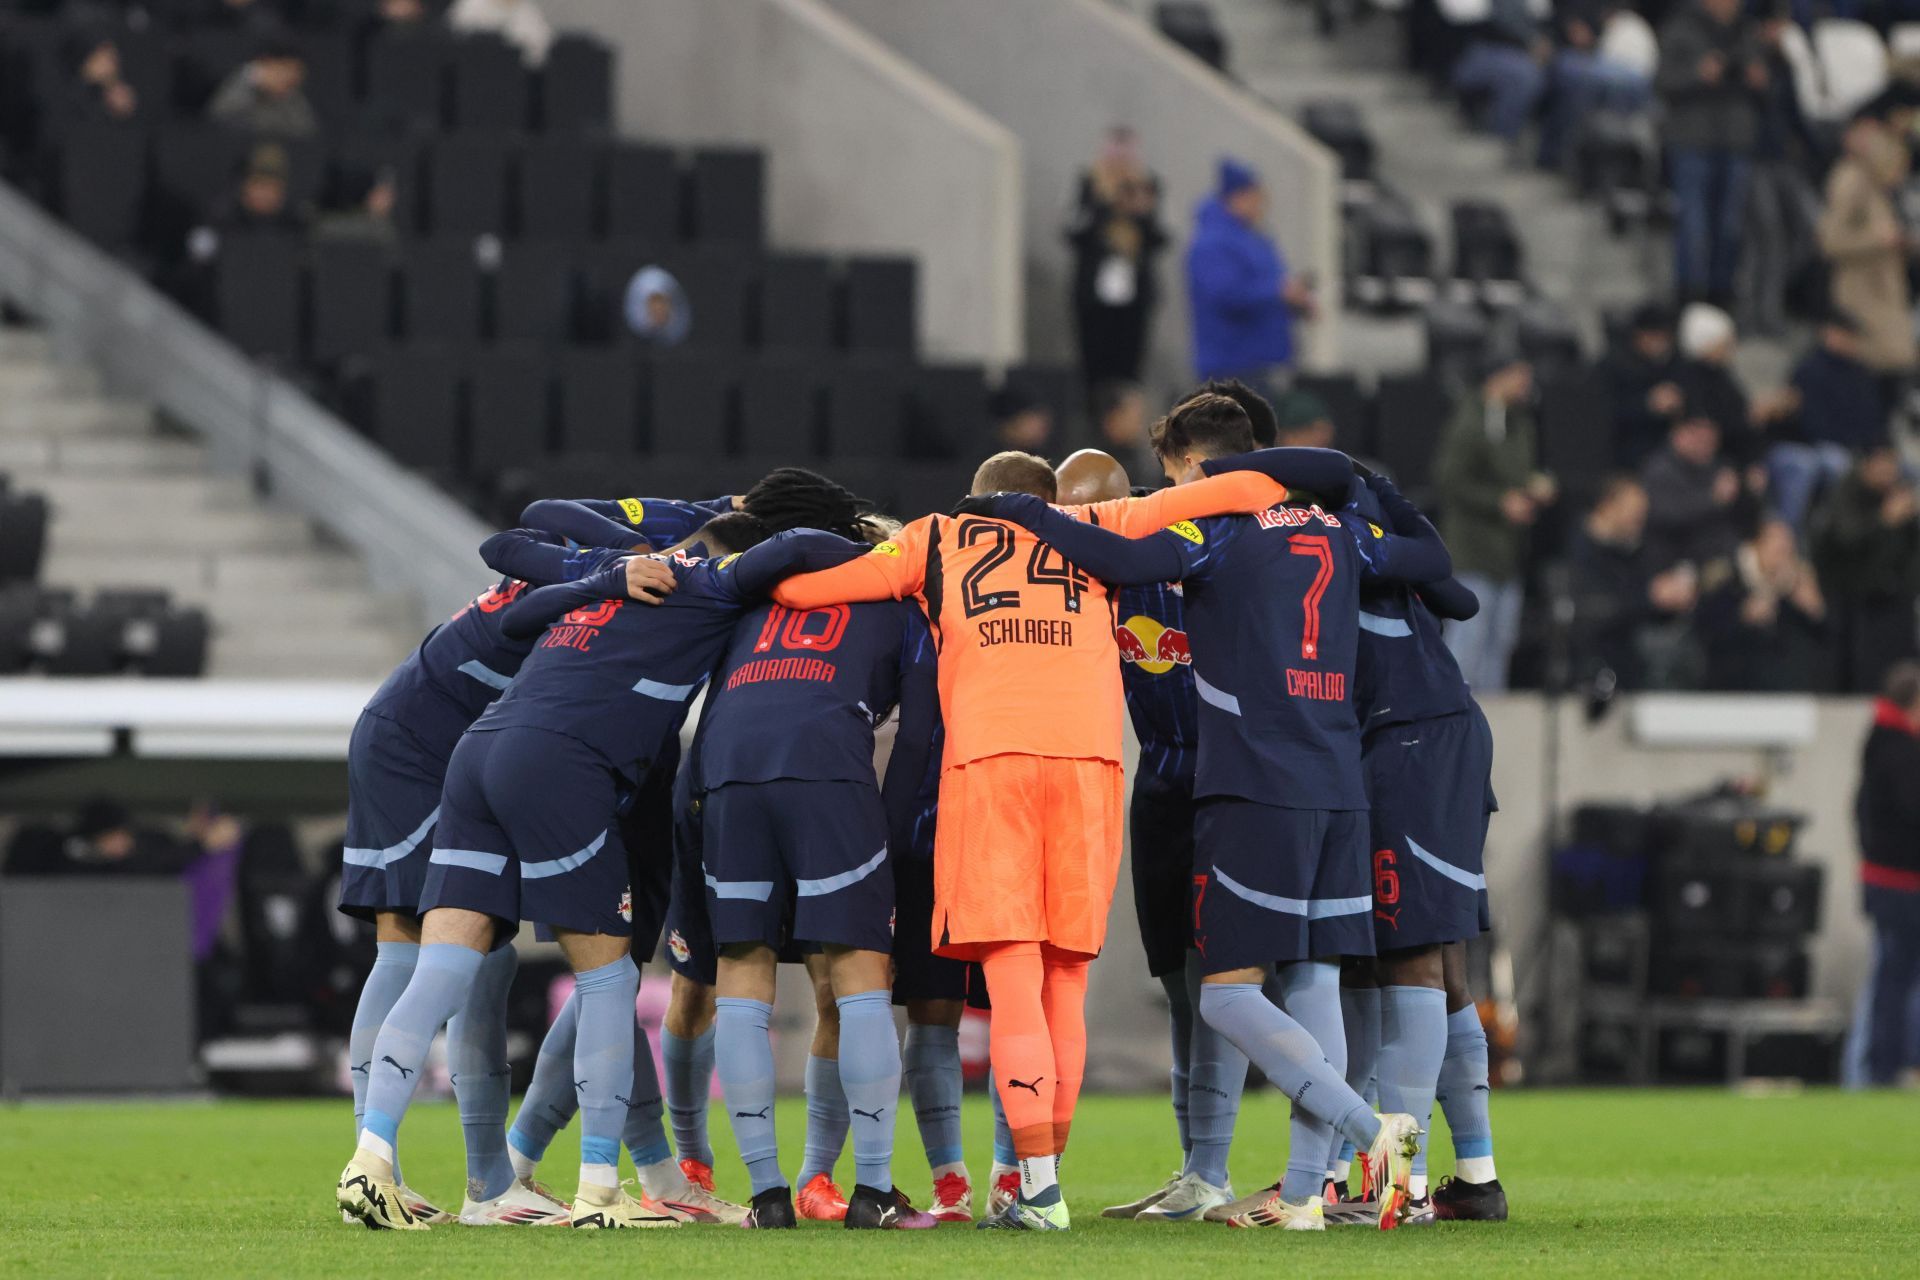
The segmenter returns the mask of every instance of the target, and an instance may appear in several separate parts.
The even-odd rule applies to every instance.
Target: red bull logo
[[[1134,615],[1115,628],[1115,638],[1122,662],[1131,662],[1150,674],[1163,674],[1179,666],[1190,665],[1192,658],[1187,633],[1169,628],[1157,620],[1144,615]]]

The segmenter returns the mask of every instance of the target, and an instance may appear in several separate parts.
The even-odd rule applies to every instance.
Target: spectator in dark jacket
[[[1797,530],[1803,529],[1808,509],[1821,489],[1847,473],[1856,457],[1884,443],[1888,437],[1887,408],[1879,379],[1859,360],[1860,342],[1857,324],[1844,312],[1828,315],[1820,330],[1819,342],[1795,367],[1791,380],[1800,402],[1795,439],[1778,439],[1768,451],[1769,486],[1775,510]]]
[[[1661,32],[1656,87],[1666,109],[1663,128],[1677,209],[1675,236],[1675,288],[1684,298],[1727,302],[1732,295],[1746,208],[1746,196],[1759,129],[1758,96],[1766,91],[1769,75],[1766,55],[1752,23],[1741,14],[1741,0],[1693,0],[1670,17]]]
[[[216,257],[224,239],[237,235],[267,232],[301,233],[307,228],[306,216],[290,201],[290,162],[285,148],[269,142],[253,148],[232,196],[219,203],[204,221],[193,229],[187,240],[188,257],[195,263],[206,263]]]
[[[1608,395],[1611,412],[1615,464],[1626,470],[1636,470],[1664,441],[1684,398],[1677,381],[1678,365],[1675,355],[1674,316],[1670,308],[1651,302],[1635,309],[1625,342],[1610,350],[1599,364]]]
[[[1669,432],[1668,442],[1648,459],[1640,475],[1650,502],[1647,539],[1650,561],[1656,572],[1687,561],[1700,568],[1731,555],[1739,539],[1734,506],[1741,496],[1740,475],[1719,461],[1720,430],[1714,421],[1690,405],[1684,408]]]
[[[1875,948],[1870,984],[1864,996],[1867,1032],[1866,1059],[1868,1078],[1873,1084],[1893,1084],[1913,1061],[1911,1016],[1920,992],[1920,789],[1915,780],[1920,777],[1920,667],[1902,662],[1888,672],[1865,745],[1856,809],[1860,845],[1863,907],[1874,928]]]
[[[137,92],[125,77],[119,47],[114,40],[86,34],[76,38],[69,47],[69,64],[75,69],[61,110],[67,119],[79,121],[129,121],[138,114],[140,104]]]
[[[1751,471],[1746,483],[1757,492],[1765,487],[1765,475],[1761,464],[1766,450],[1766,432],[1799,407],[1796,393],[1789,387],[1750,397],[1738,374],[1735,363],[1738,335],[1732,317],[1718,307],[1697,303],[1685,307],[1679,320],[1678,341],[1681,358],[1675,377],[1689,404],[1716,421],[1722,432],[1721,449],[1729,464]]]
[[[1555,51],[1552,56],[1546,110],[1541,129],[1538,162],[1544,168],[1557,168],[1563,163],[1566,145],[1575,140],[1590,116],[1601,109],[1627,114],[1643,110],[1653,101],[1648,68],[1621,57],[1618,39],[1611,48],[1605,37],[1609,27],[1624,12],[1629,15],[1619,22],[1633,25],[1650,50],[1654,35],[1642,19],[1617,0],[1563,0],[1555,6]]]
[[[1708,687],[1719,690],[1773,692],[1824,692],[1831,686],[1825,599],[1812,568],[1799,557],[1794,533],[1783,521],[1765,519],[1752,537],[1740,544],[1731,560],[1704,573],[1697,623],[1706,650]]]
[[[1093,165],[1082,176],[1074,218],[1066,237],[1074,255],[1073,300],[1083,379],[1088,388],[1106,381],[1140,381],[1150,321],[1158,299],[1157,260],[1169,240],[1159,217],[1159,182],[1140,160],[1132,129],[1114,128]]]
[[[1809,523],[1811,555],[1833,610],[1841,668],[1839,685],[1844,691],[1865,693],[1878,689],[1892,664],[1920,655],[1916,634],[1915,596],[1920,594],[1920,503],[1893,447],[1884,443],[1866,453],[1818,502]]]
[[[1314,303],[1311,289],[1305,281],[1292,277],[1278,244],[1262,226],[1267,210],[1267,195],[1254,171],[1228,157],[1220,161],[1217,191],[1200,204],[1186,262],[1195,366],[1199,379],[1237,377],[1261,385],[1273,370],[1290,367],[1294,359],[1293,325],[1295,310],[1311,315]]]
[[[320,126],[304,90],[306,63],[297,46],[280,38],[266,42],[252,59],[235,70],[219,88],[208,108],[210,118],[219,123],[256,134],[292,138],[312,137]]]
[[[1604,482],[1597,501],[1570,542],[1568,588],[1574,608],[1573,640],[1576,678],[1582,681],[1600,679],[1609,671],[1619,689],[1647,688],[1650,683],[1665,685],[1680,635],[1654,637],[1649,629],[1687,618],[1697,600],[1697,574],[1691,564],[1679,564],[1655,573],[1649,564],[1644,543],[1649,501],[1644,487],[1631,475],[1615,475]],[[1662,679],[1651,683],[1652,666],[1659,666]],[[1649,654],[1658,655],[1660,662],[1649,663]]]
[[[1508,143],[1517,140],[1539,102],[1547,82],[1547,64],[1554,48],[1548,29],[1535,18],[1526,0],[1492,0],[1489,17],[1453,69],[1453,88],[1462,94],[1486,94],[1485,127]]]

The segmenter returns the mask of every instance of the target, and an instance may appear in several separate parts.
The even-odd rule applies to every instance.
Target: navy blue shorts
[[[513,926],[526,920],[577,932],[630,936],[632,915],[626,853],[617,823],[620,776],[597,751],[568,736],[531,727],[465,733],[450,760],[433,851],[420,903],[422,913],[440,906],[482,912]]]
[[[1131,844],[1130,861],[1137,920],[1151,975],[1157,977],[1181,971],[1194,938],[1193,918],[1188,908],[1194,868],[1194,804],[1191,779],[1167,779],[1142,770],[1135,775],[1129,814]]]
[[[1374,954],[1364,812],[1283,808],[1235,798],[1202,799],[1196,806],[1193,906],[1194,938],[1207,973],[1338,956]]]
[[[692,793],[689,769],[681,767],[673,786],[672,852],[669,900],[666,917],[667,960],[672,971],[689,980],[711,988],[717,981],[717,956],[707,912],[702,862],[703,797]]]
[[[897,1004],[920,1000],[962,1000],[969,994],[969,963],[939,956],[932,951],[932,923],[934,896],[933,862],[930,849],[925,854],[905,853],[893,859],[895,898],[893,1001]]]
[[[1364,761],[1372,806],[1370,824],[1374,900],[1373,917],[1376,950],[1382,952],[1462,941],[1481,935],[1490,925],[1484,868],[1484,847],[1491,815],[1497,808],[1490,781],[1493,749],[1491,731],[1478,707],[1452,715],[1378,729],[1366,739]]]
[[[447,752],[429,748],[404,726],[383,716],[363,711],[352,730],[348,758],[349,801],[339,911],[369,921],[379,912],[418,913],[447,764]]]
[[[893,949],[894,879],[887,847],[887,823],[878,788],[866,782],[781,779],[767,782],[726,784],[707,791],[704,804],[703,860],[707,910],[716,945],[760,942],[779,949],[789,937],[806,943],[843,946],[886,953]]]
[[[643,963],[656,952],[667,916],[673,865],[673,814],[672,799],[676,758],[663,760],[644,778],[631,803],[618,818],[619,833],[626,850],[632,903],[632,949],[637,963]]]

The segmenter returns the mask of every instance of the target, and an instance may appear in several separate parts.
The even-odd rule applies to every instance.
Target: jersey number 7
[[[1314,579],[1303,597],[1303,623],[1301,657],[1307,660],[1317,660],[1321,625],[1321,603],[1334,575],[1334,563],[1329,540],[1326,535],[1294,535],[1290,542],[1291,554],[1314,557],[1318,562]]]

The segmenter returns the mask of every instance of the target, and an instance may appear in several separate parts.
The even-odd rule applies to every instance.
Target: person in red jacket
[[[1856,805],[1860,839],[1863,904],[1875,930],[1874,963],[1866,997],[1867,1021],[1866,1068],[1870,1083],[1894,1084],[1909,1061],[1912,1038],[1909,1017],[1920,982],[1920,788],[1915,785],[1920,776],[1920,664],[1904,662],[1891,667],[1874,708],[1874,721],[1863,750],[1862,775]]]

